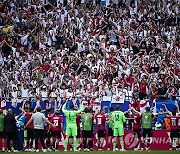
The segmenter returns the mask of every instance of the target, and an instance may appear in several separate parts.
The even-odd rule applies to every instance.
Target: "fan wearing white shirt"
[[[12,106],[15,107],[17,106],[17,101],[18,95],[17,88],[15,87],[11,88],[13,89],[11,93],[11,98],[12,96],[11,102],[12,100]]]
[[[42,101],[44,101],[48,99],[48,92],[46,86],[43,86],[41,91],[40,92],[41,98],[42,96]]]
[[[29,94],[29,90],[25,84],[21,89],[21,95],[23,99],[24,99],[28,98]]]

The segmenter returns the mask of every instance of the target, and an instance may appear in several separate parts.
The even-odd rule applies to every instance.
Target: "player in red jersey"
[[[102,151],[102,147],[104,143],[104,138],[106,135],[105,125],[106,121],[106,117],[104,113],[104,109],[101,109],[99,113],[96,115],[95,116],[95,122],[98,126],[98,150]]]
[[[179,106],[176,108],[175,108],[173,112],[171,112],[168,110],[166,105],[165,104],[161,104],[165,107],[166,113],[167,114],[169,114],[168,118],[170,119],[170,131],[171,129],[170,134],[171,141],[170,146],[170,150],[172,150],[173,144],[173,142],[177,150],[177,146],[178,148],[179,146],[177,142],[179,140],[180,136],[180,129],[179,131],[180,125],[180,118],[179,114],[180,116]]]
[[[50,147],[49,149],[50,145],[51,131],[51,129],[50,124],[49,126],[46,122],[45,129],[45,133],[46,143],[46,147],[48,147],[48,151],[51,151]],[[46,117],[50,122],[52,120],[50,119],[54,116],[53,115],[51,112],[51,107],[46,107],[45,113]]]
[[[60,111],[58,110],[56,110],[54,115],[52,116],[51,121],[54,125],[54,126],[56,126],[51,128],[52,132],[51,133],[52,139],[51,137],[52,143],[52,147],[55,152],[56,150],[57,152],[58,148],[59,139],[61,139],[61,133],[63,130],[63,122],[62,118],[59,114]]]
[[[27,130],[27,144],[26,149],[27,147],[26,151],[32,151],[33,147],[33,141],[35,137],[34,134],[34,126],[32,121],[26,128]],[[33,108],[29,108],[25,115],[26,117],[26,123],[30,120],[32,115],[33,115],[34,109]]]
[[[25,151],[33,151],[33,142],[35,138],[34,133],[34,126],[32,121],[26,128],[27,132],[27,144],[25,148]],[[25,113],[26,119],[26,124],[31,118],[31,117],[36,109],[37,105],[35,108],[29,107],[25,107],[26,101],[23,101],[22,109],[21,110]]]
[[[178,122],[179,122],[180,117],[176,115],[176,111],[173,111],[171,116],[169,116],[170,120],[170,126],[171,132],[170,133],[171,143],[170,147],[171,146],[170,150],[172,150],[173,143],[175,143],[175,147],[177,148],[178,144],[177,142],[180,136],[179,133],[180,133],[179,128]]]
[[[135,142],[136,140],[135,149],[133,150],[138,150],[139,149],[139,145],[141,138],[141,120],[142,116],[141,116],[140,112],[135,112],[133,109],[135,108],[131,108],[132,110],[132,114],[130,114],[130,117],[133,119],[132,124],[132,128],[136,139]],[[135,110],[140,111],[138,109]]]

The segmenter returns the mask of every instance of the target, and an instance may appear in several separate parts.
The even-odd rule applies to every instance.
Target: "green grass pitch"
[[[123,154],[121,153],[128,154],[179,154],[180,152],[180,151],[176,151],[162,150],[156,150],[145,152],[147,151],[133,151],[129,150],[124,152],[118,151],[114,151],[116,152],[110,151],[104,151],[100,152],[98,151],[86,152],[82,151],[78,152],[67,151],[67,152],[62,151],[54,152],[47,152],[45,153],[52,154],[89,154],[87,153],[92,154],[102,154],[100,153],[105,154]],[[18,152],[18,154],[36,154],[34,153],[39,154],[46,154],[43,152],[37,152],[39,153],[35,152]]]

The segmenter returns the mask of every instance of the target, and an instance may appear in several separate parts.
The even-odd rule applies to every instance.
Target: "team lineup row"
[[[150,112],[150,107],[146,107],[146,110],[142,113],[141,113],[132,107],[127,111],[125,112],[120,111],[120,106],[117,105],[115,110],[110,106],[110,112],[106,114],[105,112],[105,108],[102,109],[93,113],[91,108],[89,107],[84,108],[81,103],[79,109],[75,109],[75,105],[71,104],[68,111],[66,108],[67,101],[62,107],[62,112],[64,113],[66,122],[66,130],[64,133],[63,125],[63,121],[60,115],[60,109],[57,109],[53,115],[51,112],[51,108],[46,108],[45,112],[37,105],[35,109],[27,108],[22,107],[22,114],[15,118],[16,123],[18,140],[21,140],[21,135],[24,130],[27,130],[27,137],[25,150],[23,147],[24,141],[18,143],[13,145],[13,149],[29,151],[33,151],[33,142],[35,138],[35,151],[38,152],[39,150],[38,140],[40,139],[42,147],[43,152],[47,151],[45,147],[48,147],[48,151],[54,150],[58,150],[58,145],[61,138],[61,134],[65,134],[66,136],[64,143],[64,150],[67,151],[69,143],[73,151],[78,151],[79,149],[83,149],[87,151],[93,150],[93,144],[94,132],[93,127],[96,123],[98,128],[97,130],[98,138],[97,144],[100,151],[103,149],[104,139],[106,136],[106,124],[108,124],[108,149],[110,149],[110,144],[113,143],[113,151],[117,150],[117,141],[120,141],[121,151],[125,151],[124,146],[124,142],[123,138],[124,134],[124,123],[128,120],[132,120],[132,128],[135,134],[135,138],[138,139],[134,150],[144,150],[144,147],[148,152],[150,143],[148,140],[152,137],[152,123],[153,119],[157,114]],[[179,138],[179,126],[180,122],[179,113],[179,107],[178,110],[172,112],[163,112],[169,117],[170,121],[171,135],[171,149],[173,141],[177,141],[176,138]],[[7,134],[7,146],[9,152],[11,149],[9,142],[12,140],[14,135],[9,135],[5,130],[1,134],[3,138],[3,134]],[[4,118],[4,130],[6,129],[7,116],[9,115],[13,116],[12,112],[9,108],[8,113]],[[131,117],[125,117],[125,114],[129,114]],[[141,136],[141,127],[144,130]],[[80,123],[82,123],[82,129],[80,129]],[[180,147],[176,143],[176,148]],[[117,140],[117,137],[120,137],[120,140]],[[71,146],[72,142],[74,146]],[[46,140],[46,145],[45,142],[45,138]]]

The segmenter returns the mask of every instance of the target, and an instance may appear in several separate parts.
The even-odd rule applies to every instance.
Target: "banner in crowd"
[[[116,96],[118,95],[114,95],[113,94],[111,103],[121,103],[119,104],[124,103],[125,99],[125,95],[120,95]]]

